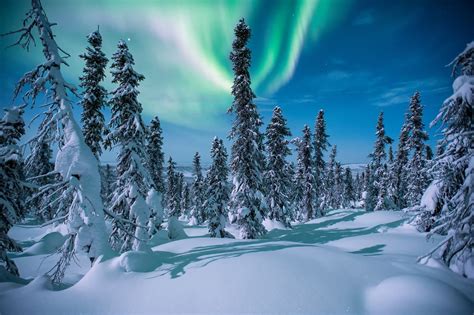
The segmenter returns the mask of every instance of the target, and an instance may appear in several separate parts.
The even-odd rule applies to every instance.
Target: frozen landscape
[[[0,95],[3,111],[0,121],[0,315],[9,314],[386,314],[474,314],[474,42],[471,38],[473,3],[432,1],[408,3],[340,0],[256,1],[111,1],[77,2],[45,0],[4,0],[0,14],[0,39],[8,42],[9,52],[1,52]],[[437,44],[415,37],[429,29]]]
[[[297,225],[292,229],[273,229],[264,237],[258,240],[242,240],[209,238],[206,226],[185,227],[188,238],[172,242],[159,232],[150,242],[152,250],[147,252],[130,252],[96,263],[91,270],[88,258],[80,255],[71,266],[62,288],[55,287],[43,276],[57,261],[56,250],[65,239],[61,226],[54,228],[41,228],[30,225],[17,225],[9,234],[20,241],[25,251],[12,257],[29,283],[0,282],[0,313],[5,314],[63,314],[67,313],[94,314],[155,313],[157,309],[164,314],[202,313],[211,314],[462,314],[471,314],[474,309],[474,287],[471,281],[455,274],[440,265],[427,266],[416,264],[417,257],[429,251],[440,239],[436,237],[427,242],[426,236],[405,223],[406,219],[401,212],[383,211],[370,213],[352,209],[331,211],[327,216]],[[273,222],[265,222],[269,228]]]

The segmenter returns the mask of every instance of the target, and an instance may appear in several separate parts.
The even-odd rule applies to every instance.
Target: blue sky
[[[420,90],[425,110],[424,124],[428,125],[451,90],[450,69],[446,66],[473,38],[472,16],[474,1],[355,1],[345,0],[271,1],[267,0],[253,1],[169,1],[109,1],[93,0],[75,1],[44,0],[43,4],[50,20],[59,24],[56,28],[58,43],[71,54],[70,67],[64,69],[67,79],[77,84],[83,63],[78,56],[86,47],[85,36],[99,25],[104,38],[104,50],[110,59],[119,39],[126,39],[136,60],[136,70],[147,77],[141,86],[140,100],[144,108],[144,120],[148,123],[155,114],[161,118],[165,137],[165,151],[181,164],[190,164],[194,151],[199,151],[205,162],[209,161],[210,142],[215,135],[225,138],[230,128],[230,117],[225,113],[231,101],[230,86],[232,79],[231,65],[228,60],[233,34],[233,28],[239,17],[245,17],[253,31],[250,45],[253,52],[251,72],[260,112],[267,123],[274,105],[281,106],[294,136],[299,136],[305,123],[313,129],[315,117],[320,108],[325,109],[330,143],[338,145],[340,160],[344,163],[366,162],[372,148],[377,114],[384,110],[387,133],[397,139],[410,96]],[[43,59],[39,46],[27,52],[15,47],[0,50],[0,102],[3,107],[11,105],[11,93],[15,83],[23,73]],[[0,33],[18,28],[30,2],[5,0],[0,15]],[[0,47],[7,47],[15,38],[0,38]],[[116,152],[106,152],[103,161],[114,161]],[[28,110],[27,119],[31,119],[37,110]],[[109,90],[114,87],[107,77],[105,85]],[[437,132],[434,128],[430,133],[432,140]],[[75,111],[80,118],[80,108],[76,106]]]

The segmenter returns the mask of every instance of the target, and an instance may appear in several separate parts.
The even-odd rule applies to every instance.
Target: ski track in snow
[[[61,227],[51,228],[40,228],[33,225],[17,225],[9,232],[24,248],[24,253],[11,253],[25,281],[13,282],[0,273],[0,314],[125,314],[129,313],[162,314],[202,313],[209,314],[441,314],[472,314],[474,310],[474,283],[442,267],[435,268],[416,264],[416,258],[434,247],[442,238],[437,236],[427,242],[426,236],[405,223],[404,213],[383,211],[369,213],[357,210],[338,210],[304,224],[294,224],[293,229],[273,229],[260,240],[215,239],[207,237],[207,228],[203,226],[186,226],[185,231],[189,238],[171,242],[166,239],[166,231],[161,231],[150,242],[152,250],[148,252],[131,252],[96,263],[91,269],[88,257],[78,256],[69,268],[62,288],[54,287],[44,275],[57,261],[56,250],[64,240]],[[279,226],[268,222],[267,228]]]

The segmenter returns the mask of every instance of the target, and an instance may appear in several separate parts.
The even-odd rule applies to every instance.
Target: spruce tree
[[[440,123],[443,127],[443,137],[441,142],[444,152],[436,157],[434,166],[437,184],[439,188],[437,204],[433,209],[429,209],[430,221],[435,220],[430,232],[447,235],[445,239],[430,253],[420,260],[427,263],[427,258],[433,258],[444,263],[452,270],[470,279],[474,279],[474,272],[472,266],[474,258],[474,200],[473,195],[474,185],[474,143],[472,135],[473,126],[474,72],[474,42],[470,42],[462,53],[457,56],[452,63],[453,67],[453,76],[458,75],[453,84],[453,93],[442,105],[438,115],[430,125]]]
[[[311,153],[312,149],[311,140],[311,132],[309,127],[305,124],[303,131],[303,136],[297,140],[298,149],[297,164],[297,169],[296,171],[298,191],[297,209],[299,219],[303,221],[308,221],[314,218],[314,185],[315,181],[312,166],[313,163]]]
[[[102,188],[101,186],[102,200],[103,200],[106,207],[109,207],[111,198],[114,191],[115,191],[117,179],[115,172],[115,170],[110,164],[106,164],[102,169],[101,174],[102,175],[101,182]]]
[[[192,201],[191,216],[192,224],[202,224],[206,219],[206,213],[204,205],[205,201],[205,187],[204,180],[201,167],[200,156],[198,152],[196,152],[193,158],[193,166],[194,180],[192,186]]]
[[[167,177],[166,196],[167,214],[169,217],[173,216],[177,218],[179,217],[180,208],[179,201],[179,197],[177,194],[177,177],[175,169],[176,164],[170,155],[168,162],[167,173]]]
[[[204,206],[208,211],[209,215],[208,223],[209,233],[211,237],[217,237],[221,238],[226,237],[232,237],[229,233],[224,230],[227,222],[227,212],[226,208],[230,193],[227,180],[229,171],[227,164],[227,153],[222,140],[216,137],[213,141],[211,151],[212,163],[207,176],[207,183],[206,200]]]
[[[326,133],[326,124],[324,118],[324,111],[321,109],[318,114],[316,121],[315,128],[314,140],[313,144],[314,150],[314,167],[315,181],[314,185],[315,193],[315,215],[320,216],[324,215],[323,200],[325,192],[324,189],[325,180],[324,177],[326,173],[326,164],[324,160],[324,151],[326,151],[329,144],[328,139],[329,136]]]
[[[241,239],[252,239],[263,235],[266,231],[262,223],[266,210],[263,182],[264,158],[262,147],[263,136],[258,128],[263,124],[253,100],[255,96],[252,90],[249,70],[251,59],[251,50],[246,46],[251,34],[250,29],[242,18],[234,29],[235,37],[232,45],[233,49],[229,56],[233,64],[234,78],[232,93],[234,100],[228,112],[234,113],[234,119],[229,138],[234,141],[232,146],[231,161],[232,180],[233,186],[229,204],[230,210],[239,227]]]
[[[119,41],[117,52],[113,54],[112,75],[112,82],[119,86],[112,92],[110,103],[112,107],[112,115],[109,127],[114,130],[108,134],[106,143],[110,146],[116,143],[120,149],[116,168],[117,176],[117,184],[111,200],[111,208],[115,216],[113,222],[113,230],[111,236],[111,244],[114,249],[120,252],[131,250],[143,250],[148,236],[148,232],[145,227],[150,216],[150,210],[145,200],[151,185],[151,180],[148,171],[142,166],[148,161],[145,149],[146,133],[146,128],[141,117],[142,107],[137,98],[139,93],[138,89],[139,83],[145,77],[133,70],[134,60],[129,50],[127,44],[123,41]]]
[[[266,194],[268,209],[268,219],[275,220],[281,222],[289,228],[291,219],[290,210],[288,202],[290,195],[291,178],[289,172],[289,164],[286,159],[291,153],[286,137],[291,136],[290,131],[286,125],[286,121],[279,106],[274,108],[271,120],[266,130],[266,146],[268,154],[267,161],[267,165],[264,176],[266,188]]]
[[[147,153],[148,157],[147,166],[156,191],[163,195],[165,190],[163,175],[164,165],[163,140],[161,124],[157,115],[151,121],[148,134],[147,135]]]
[[[329,158],[327,168],[325,184],[324,183],[325,188],[324,205],[324,209],[334,209],[337,207],[336,204],[336,174],[335,175],[336,167],[336,163],[337,147],[335,144],[332,148]]]
[[[102,37],[98,30],[89,34],[87,37],[90,47],[86,47],[86,53],[79,55],[85,62],[85,66],[83,70],[83,76],[80,77],[80,85],[84,90],[80,104],[83,108],[82,118],[83,132],[86,144],[90,147],[94,155],[98,158],[102,152],[101,146],[103,141],[103,136],[106,132],[105,122],[104,117],[101,111],[106,104],[106,98],[107,92],[104,87],[99,84],[105,79],[105,71],[108,60],[102,50]]]
[[[408,162],[409,153],[408,148],[408,144],[410,132],[410,127],[408,123],[408,114],[406,114],[404,123],[401,129],[398,144],[396,155],[394,163],[394,192],[394,199],[395,207],[399,209],[404,209],[407,205],[405,197],[407,191],[408,183],[407,170],[406,166]]]
[[[176,194],[178,202],[179,213],[179,217],[183,214],[182,199],[183,192],[184,188],[184,174],[181,172],[176,172]]]
[[[346,167],[344,173],[344,185],[343,183],[344,190],[343,208],[351,207],[356,198],[356,190],[351,170],[349,167]],[[357,179],[356,182],[357,184]]]
[[[0,122],[0,266],[2,266],[10,273],[19,277],[18,267],[7,255],[7,251],[21,251],[21,247],[12,239],[8,235],[10,228],[24,217],[26,210],[24,203],[25,193],[26,188],[24,178],[22,152],[18,144],[19,139],[24,135],[25,131],[24,127],[25,125],[22,116],[24,111],[22,107],[15,107],[5,110],[5,114]]]
[[[191,205],[191,195],[189,185],[188,183],[184,182],[181,197],[181,204],[180,206],[182,213],[185,217],[185,218],[189,218]]]
[[[366,209],[369,211],[386,209],[386,182],[385,178],[386,174],[384,164],[386,158],[385,145],[393,141],[386,135],[383,120],[383,111],[379,114],[376,131],[376,139],[373,153],[369,156],[371,157],[370,168],[370,176],[368,182],[368,188],[366,202]]]
[[[408,183],[407,192],[405,198],[409,207],[417,205],[421,199],[422,195],[428,184],[426,169],[425,146],[424,141],[428,140],[428,136],[424,129],[424,125],[422,121],[422,112],[423,108],[420,99],[420,95],[418,91],[412,96],[409,108],[409,122],[410,136],[407,145],[409,151],[412,152],[411,158],[407,166],[407,179]]]

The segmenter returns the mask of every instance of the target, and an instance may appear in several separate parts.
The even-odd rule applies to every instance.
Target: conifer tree
[[[312,160],[311,153],[312,149],[311,142],[311,132],[309,127],[305,124],[303,131],[303,136],[297,140],[298,149],[297,164],[297,168],[296,172],[297,176],[297,181],[296,185],[298,186],[299,194],[299,198],[297,201],[297,205],[298,217],[303,221],[308,221],[314,218],[314,183],[315,181],[312,166]]]
[[[207,186],[205,208],[208,209],[209,217],[208,223],[209,231],[211,237],[217,237],[221,238],[226,237],[233,237],[229,233],[224,230],[227,222],[227,213],[226,208],[230,193],[227,181],[229,171],[227,165],[227,153],[222,140],[216,137],[213,141],[211,150],[212,164],[207,175]]]
[[[182,202],[182,198],[184,187],[184,174],[181,172],[176,172],[176,194],[178,201],[179,215],[180,217],[183,213]]]
[[[147,153],[148,157],[147,166],[154,185],[157,192],[163,195],[165,190],[165,186],[163,177],[164,163],[164,154],[162,149],[163,145],[163,140],[161,124],[157,115],[151,121],[148,134],[147,135]]]
[[[400,133],[397,150],[395,158],[393,170],[394,172],[394,199],[395,207],[399,209],[404,209],[407,205],[405,197],[407,190],[408,185],[407,170],[406,166],[408,162],[409,153],[408,148],[408,144],[410,132],[410,127],[408,123],[408,114],[405,115],[405,120]]]
[[[335,144],[332,148],[329,158],[326,175],[325,186],[325,191],[324,202],[325,206],[324,209],[334,209],[337,207],[336,204],[336,173],[335,175],[336,167],[336,163],[337,147]]]
[[[206,219],[206,213],[204,205],[205,201],[205,188],[200,159],[200,156],[198,152],[196,152],[193,159],[193,167],[194,179],[192,187],[192,201],[191,216],[192,224],[202,224]]]
[[[428,184],[428,181],[426,171],[426,159],[424,155],[425,151],[425,146],[424,141],[428,140],[428,136],[424,129],[424,125],[422,121],[422,106],[419,92],[417,92],[412,96],[409,108],[409,122],[410,136],[407,144],[408,150],[412,152],[411,158],[407,166],[407,178],[408,184],[407,191],[405,198],[409,207],[417,205],[421,199],[422,195]]]
[[[102,199],[107,208],[110,204],[110,202],[113,192],[115,191],[117,179],[114,168],[109,164],[106,164],[101,173],[102,177],[101,182],[102,187],[101,190],[102,195]]]
[[[147,170],[144,166],[147,160],[145,145],[147,131],[141,116],[142,107],[137,98],[139,93],[138,89],[139,83],[145,77],[133,70],[134,60],[126,43],[121,40],[118,44],[117,52],[113,54],[112,73],[112,82],[119,86],[113,91],[110,102],[112,109],[112,115],[109,127],[114,130],[108,134],[106,143],[109,147],[113,144],[119,145],[120,149],[116,168],[117,176],[117,184],[111,200],[111,208],[115,216],[113,222],[113,230],[111,236],[111,244],[114,249],[121,252],[132,250],[143,250],[149,234],[145,227],[150,216],[150,210],[146,202],[146,198],[151,185],[151,179]]]
[[[167,213],[169,217],[174,216],[177,218],[179,217],[179,209],[180,211],[179,202],[179,196],[177,196],[177,177],[175,169],[176,165],[171,156],[170,156],[168,161],[167,174],[166,200],[167,209]]]
[[[324,160],[324,151],[326,151],[329,144],[328,139],[329,136],[326,133],[326,124],[324,118],[324,111],[321,109],[318,114],[316,121],[315,128],[314,140],[313,144],[314,150],[314,167],[315,181],[314,185],[315,193],[315,215],[320,216],[324,215],[323,200],[325,192],[324,188],[325,182],[324,177],[326,173],[326,164]]]
[[[355,200],[356,198],[356,194],[354,182],[352,175],[351,169],[348,167],[346,167],[344,173],[344,196],[343,207],[348,208],[346,207],[350,207]]]
[[[103,136],[106,132],[105,121],[104,117],[101,111],[106,104],[106,98],[107,92],[104,87],[99,84],[105,79],[105,71],[108,60],[102,50],[102,37],[98,29],[87,36],[90,47],[86,47],[86,53],[79,55],[85,62],[85,66],[83,70],[83,76],[80,77],[80,85],[84,90],[80,104],[83,108],[82,118],[83,132],[86,144],[90,147],[94,155],[98,158],[102,152],[101,146],[103,141]]]
[[[370,177],[368,181],[369,186],[368,188],[366,202],[366,209],[369,211],[386,209],[386,187],[384,162],[386,158],[385,144],[393,142],[390,137],[386,136],[383,120],[383,112],[381,112],[378,118],[376,133],[376,139],[373,153],[369,156],[371,157],[370,168]]]
[[[191,205],[191,195],[189,185],[188,183],[184,182],[181,197],[181,203],[180,207],[183,215],[187,218],[189,217]]]
[[[24,195],[26,188],[24,182],[23,161],[21,149],[18,145],[18,141],[25,132],[24,126],[25,126],[22,116],[24,112],[23,107],[15,107],[5,110],[5,114],[0,122],[0,266],[2,266],[10,273],[19,277],[18,269],[15,263],[7,255],[7,251],[21,251],[21,247],[12,239],[8,235],[10,228],[24,217],[26,210],[24,203]]]
[[[441,123],[443,127],[443,137],[440,145],[445,149],[442,154],[436,157],[434,168],[437,169],[435,182],[439,188],[437,203],[434,209],[430,209],[430,221],[434,217],[434,223],[431,228],[431,233],[439,233],[447,236],[433,251],[421,259],[421,262],[427,262],[428,258],[433,258],[444,263],[452,270],[470,279],[474,279],[474,272],[472,266],[474,258],[474,200],[473,195],[474,185],[474,143],[472,135],[473,126],[474,72],[474,42],[470,42],[462,53],[457,56],[452,63],[453,67],[453,76],[458,75],[453,83],[453,94],[445,100],[437,116],[430,125]]]
[[[56,24],[50,22],[39,0],[31,0],[32,7],[25,17],[22,28],[9,34],[20,34],[19,38],[15,44],[27,49],[34,40],[36,30],[41,42],[43,54],[46,60],[24,75],[20,80],[14,91],[15,98],[25,89],[24,100],[34,104],[38,96],[44,92],[46,103],[42,106],[47,108],[45,116],[51,115],[51,119],[43,127],[40,134],[52,132],[59,147],[55,160],[55,170],[60,178],[56,191],[62,192],[60,196],[50,202],[65,212],[65,224],[68,234],[67,238],[60,250],[61,254],[59,261],[52,269],[53,282],[60,282],[74,254],[84,252],[92,262],[97,257],[107,252],[106,232],[103,208],[103,203],[100,197],[100,178],[97,160],[90,149],[85,143],[83,134],[73,115],[71,95],[77,95],[75,87],[64,79],[63,66],[67,64],[62,53],[69,57],[60,47],[56,41],[52,26]]]
[[[285,159],[291,154],[286,137],[291,135],[290,131],[286,125],[286,121],[279,106],[274,108],[272,117],[266,131],[266,146],[268,154],[267,161],[267,165],[264,176],[266,187],[266,194],[268,209],[268,219],[275,220],[281,222],[289,228],[291,219],[289,206],[288,202],[290,193],[291,178],[289,172],[289,164]]]
[[[229,205],[230,210],[240,230],[240,238],[247,239],[257,238],[266,232],[262,222],[266,212],[266,206],[263,185],[264,156],[262,149],[262,142],[263,136],[259,131],[262,121],[253,100],[255,96],[252,90],[249,70],[251,58],[251,50],[246,46],[252,32],[242,18],[234,29],[235,38],[232,45],[233,49],[229,57],[233,64],[234,82],[232,87],[233,103],[228,112],[234,113],[234,119],[229,138],[234,141],[232,146],[231,161],[232,181],[233,185]]]

